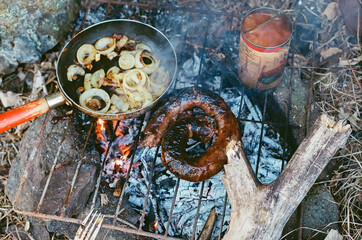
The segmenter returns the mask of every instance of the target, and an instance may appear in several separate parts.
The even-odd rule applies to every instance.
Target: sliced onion
[[[70,81],[76,80],[78,75],[83,76],[85,74],[85,70],[81,67],[77,65],[72,65],[68,67],[67,72],[67,79]]]
[[[116,79],[117,73],[118,75],[121,71],[121,69],[116,66],[114,66],[110,68],[107,72],[107,78],[112,79],[110,80]]]
[[[107,92],[101,89],[94,88],[86,91],[80,95],[79,102],[80,100],[80,105],[85,108],[89,109],[96,112],[103,113],[107,112],[110,106],[110,98]]]
[[[91,79],[92,75],[91,73],[87,73],[86,75],[85,73],[84,80],[84,87],[85,91],[90,90],[92,88],[91,83]]]
[[[104,81],[105,75],[105,73],[103,69],[101,69],[97,71],[92,74],[91,78],[91,82],[92,86],[96,88],[100,88],[102,85]]]
[[[136,90],[138,91],[130,91],[126,90],[125,92],[126,96],[129,101],[131,106],[136,108],[141,106],[143,107],[147,106],[152,103],[154,99],[153,100],[152,94],[145,88],[141,87]]]
[[[142,50],[134,50],[130,51],[126,50],[124,50],[120,52],[120,55],[126,54],[130,54],[134,56]]]
[[[138,52],[135,57],[135,67],[139,69],[142,69],[146,74],[150,74],[155,71],[158,67],[159,65],[159,61],[156,61],[148,51],[144,50],[143,50],[139,52]]]
[[[112,81],[115,81],[118,85],[120,88],[122,85],[125,74],[123,71],[122,73],[120,73],[116,74],[115,79]]]
[[[128,100],[123,96],[121,96],[121,97],[114,94],[114,96],[113,94],[111,98],[111,102],[115,107],[116,105],[116,108],[122,112],[126,112],[129,108],[130,104],[126,101]]]
[[[97,53],[95,56],[95,61],[98,62],[101,58],[101,54]]]
[[[151,47],[147,46],[149,45],[141,44],[137,44],[136,46],[136,50],[146,50],[150,52],[152,51]]]
[[[117,56],[118,54],[114,51],[113,51],[109,53],[108,52],[107,57],[110,61],[111,60]]]
[[[132,54],[124,53],[126,54],[121,54],[121,56],[119,58],[119,65],[121,69],[127,70],[133,68],[135,64],[135,59],[133,55]]]
[[[124,35],[122,35],[118,40],[116,44],[117,48],[118,49],[120,50],[124,45],[125,47],[125,45],[128,41],[128,37]]]
[[[105,55],[106,55],[111,52],[114,51],[115,47],[116,47],[116,43],[115,38],[111,37],[103,37],[96,42],[94,46],[95,48],[100,54]]]
[[[91,64],[93,60],[94,60],[97,53],[97,52],[94,46],[90,44],[84,44],[77,50],[77,54],[76,54],[78,62],[83,65],[87,65]]]
[[[123,88],[128,90],[130,91],[134,91],[141,87],[145,86],[148,80],[148,76],[142,70],[136,69],[131,69],[133,70],[129,70],[125,75],[123,79],[123,85],[122,83]]]

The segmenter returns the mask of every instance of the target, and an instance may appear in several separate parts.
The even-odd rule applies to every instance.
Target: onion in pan
[[[110,106],[110,98],[107,92],[101,89],[94,88],[84,92],[81,94],[79,99],[80,101],[80,105],[85,108],[89,109],[93,111],[103,113],[107,112]]]
[[[83,76],[85,74],[85,70],[81,67],[77,65],[72,65],[68,67],[67,72],[67,79],[70,81],[76,80],[78,75]]]
[[[116,43],[115,38],[111,37],[103,37],[96,42],[94,46],[95,48],[100,54],[105,55],[109,54],[109,53],[113,52],[116,46]]]
[[[102,85],[104,81],[105,73],[103,69],[101,69],[97,71],[92,74],[91,78],[91,82],[92,86],[96,88],[100,88]]]
[[[77,59],[79,63],[85,66],[91,64],[93,60],[94,60],[97,53],[97,52],[94,46],[90,44],[83,44],[77,51]]]

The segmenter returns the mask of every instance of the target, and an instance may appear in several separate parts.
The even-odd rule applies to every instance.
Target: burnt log
[[[317,120],[312,130],[302,142],[279,177],[272,183],[268,185],[264,185],[259,182],[255,176],[251,167],[241,147],[241,142],[231,141],[228,145],[227,149],[228,163],[224,166],[225,170],[222,176],[222,179],[227,191],[230,200],[231,208],[230,224],[228,230],[223,239],[251,239],[255,240],[270,239],[280,239],[284,225],[306,195],[319,175],[339,148],[344,146],[352,130],[349,125],[344,126],[342,123],[336,123],[325,115],[321,115]]]

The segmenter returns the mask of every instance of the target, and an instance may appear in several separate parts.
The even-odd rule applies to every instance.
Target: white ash
[[[197,53],[194,53],[193,57],[186,60],[182,66],[180,71],[179,71],[176,83],[176,89],[177,89],[194,86],[196,81],[195,78],[198,76],[200,67],[201,65],[201,61],[200,57],[195,54]]]
[[[95,9],[90,8],[90,9],[85,19],[84,26],[85,27],[91,26],[92,25],[103,21],[106,13],[106,9],[101,6],[99,6]],[[85,12],[84,11],[80,11],[80,15],[78,19],[77,20],[76,26],[80,26],[82,21],[84,17]]]
[[[196,183],[180,180],[179,189],[177,195],[169,230],[170,236],[179,236],[190,238],[192,234],[199,198],[201,183]],[[149,212],[151,206],[155,213],[155,220],[158,220],[159,229],[159,233],[163,233],[167,223],[177,180],[175,176],[165,169],[160,158],[160,152],[158,152],[155,166],[155,170],[150,192],[147,212]],[[280,173],[282,160],[277,156],[282,156],[283,151],[280,134],[275,132],[271,126],[265,124],[263,134],[263,141],[259,166],[258,179],[263,183],[271,183]],[[216,206],[217,220],[214,229],[212,238],[217,237],[219,234],[225,194],[226,191],[220,177],[221,173],[204,182],[204,189],[201,202],[199,216],[196,229],[196,235],[199,235],[205,223],[212,208]],[[131,176],[128,188],[126,188],[126,193],[129,197],[129,201],[141,212],[147,190],[152,163],[156,153],[156,148],[139,149],[136,153],[135,160],[143,163],[144,167],[141,173],[144,178],[136,180]],[[247,156],[254,170],[256,169],[256,161],[258,154],[261,123],[246,122],[241,130],[243,134],[242,139]],[[243,107],[248,108],[249,117],[255,120],[261,120],[262,114],[259,108],[253,105],[245,95],[240,103],[241,96],[238,90],[232,88],[221,91],[221,95],[237,117],[241,103]],[[226,212],[223,225],[223,231],[226,230],[229,220],[230,206],[227,202]]]

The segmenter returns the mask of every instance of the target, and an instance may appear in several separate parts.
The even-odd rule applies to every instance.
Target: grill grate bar
[[[18,188],[15,197],[14,204],[14,208],[17,209],[17,206],[21,191],[22,191],[26,181],[28,174],[30,173],[31,167],[34,163],[35,159],[39,159],[39,157],[38,157],[42,150],[45,145],[46,144],[41,144],[44,133],[46,128],[46,124],[48,123],[50,116],[51,111],[52,110],[48,111],[43,122],[41,129],[38,135],[37,141],[34,145],[34,147],[31,153],[30,154],[27,164]]]
[[[228,197],[227,193],[225,190],[225,194],[224,201],[223,210],[221,219],[220,228],[218,239],[221,240],[222,236],[224,221],[226,210],[227,203]]]
[[[113,221],[113,225],[117,224],[116,223],[117,217],[120,212],[120,209],[124,194],[132,169],[133,164],[135,155],[140,138],[141,132],[143,125],[145,116],[143,114],[142,120],[141,118],[142,125],[141,123],[136,137],[133,147],[132,145],[133,150],[133,154],[131,158],[130,164],[128,169],[125,181],[123,187],[122,185],[122,189],[117,206],[114,217]]]
[[[262,123],[260,124],[264,123],[264,124],[278,127],[282,126],[285,127],[286,125],[291,128],[296,129],[302,128],[299,126],[290,124],[274,122],[268,121],[258,120],[254,120],[242,118],[241,117],[237,119],[240,121],[245,122]]]
[[[65,202],[61,211],[61,216],[64,216],[66,208],[70,199],[70,195],[74,187],[76,179],[77,179],[79,172],[79,170],[83,162],[83,156],[85,152],[86,146],[88,142],[90,134],[94,124],[94,121],[92,121],[87,136],[80,158],[78,162],[78,164],[72,180],[71,186],[69,188],[66,198]]]
[[[207,25],[206,30],[203,30],[205,35],[203,41],[202,46],[196,46],[200,49],[200,64],[197,77],[194,78],[199,86],[201,77],[202,70],[206,58],[205,54],[207,47],[207,40],[212,19],[210,19],[209,15],[225,16],[230,17],[230,32],[232,29],[233,18],[243,16],[240,14],[235,14],[224,12],[216,12],[195,8],[186,8],[163,4],[159,2],[155,4],[150,4],[146,1],[136,2],[132,2],[108,0],[97,0],[87,2],[85,6],[85,12],[80,27],[82,29],[90,9],[96,4],[106,4],[106,9],[105,20],[114,10],[116,5],[123,5],[125,10],[125,18],[134,18],[140,8],[142,13],[147,9],[160,9],[178,12],[179,11],[187,13],[199,13],[201,17],[207,17]],[[147,114],[141,123],[132,148],[132,154],[124,185],[122,187],[122,191],[118,201],[117,208],[114,216],[110,215],[113,220],[113,224],[103,224],[102,228],[118,230],[123,232],[161,239],[179,239],[168,236],[172,217],[181,180],[177,177],[177,182],[174,190],[174,194],[164,235],[143,231],[142,226],[145,220],[147,206],[158,153],[159,153],[159,146],[153,159],[151,171],[149,174],[149,182],[138,229],[134,229],[129,227],[119,226],[116,222],[129,178],[140,138],[141,131],[143,126],[147,121]],[[288,130],[301,128],[298,126],[288,124],[291,108],[292,80],[295,73],[292,66],[289,82],[289,89],[287,115],[285,123],[279,123],[268,121],[266,115],[269,91],[265,91],[263,111],[263,117],[260,121],[241,118],[241,111],[243,108],[243,100],[245,93],[245,88],[241,87],[239,93],[241,97],[239,105],[238,122],[252,122],[261,125],[258,154],[256,166],[256,174],[258,174],[260,158],[261,158],[261,147],[263,140],[264,128],[265,124],[274,126],[285,127],[284,139],[287,139],[288,134]],[[57,161],[56,157],[50,174],[38,205],[36,212],[21,211],[22,214],[46,219],[62,221],[79,224],[81,220],[73,218],[64,217],[64,212],[77,176],[82,160],[79,161],[76,172],[73,178],[72,184],[69,189],[66,202],[63,208],[61,216],[50,215],[39,213],[50,180]],[[36,162],[36,158],[42,150],[40,143],[50,115],[48,113],[38,137],[35,149],[31,154],[22,179],[17,192],[14,206],[16,207],[20,193],[23,189],[27,174],[29,174],[31,163]],[[91,210],[95,207],[96,201],[100,186],[102,172],[109,154],[110,144],[114,140],[114,136],[112,136],[103,159],[101,170],[97,182],[95,192],[91,206]],[[195,221],[193,225],[192,239],[195,239],[198,219],[203,198],[204,182],[201,183],[199,198]],[[309,87],[306,122],[307,127],[306,132],[308,131],[310,120],[311,92],[314,75],[314,70],[309,80]],[[225,193],[220,230],[218,239],[221,239],[228,200],[227,192]],[[286,143],[283,141],[283,151],[282,170],[286,162]],[[188,31],[185,31],[181,39],[187,46]],[[313,42],[313,53],[312,62],[314,66],[315,54],[315,45],[317,32]],[[222,78],[219,87],[216,91],[221,93],[223,84],[227,79]],[[88,133],[82,155],[83,156],[91,130],[95,126],[91,125],[91,128]],[[238,77],[234,70],[227,65],[226,66],[232,75],[238,79]],[[183,18],[181,25],[187,24],[187,18]],[[135,13],[129,16],[129,10],[135,10]],[[178,64],[183,62],[184,58],[178,58]],[[146,15],[149,21],[150,12],[148,11]],[[294,53],[292,53],[292,58],[291,62],[294,63]],[[176,89],[176,81],[172,87]],[[304,24],[310,27],[315,27],[309,24]],[[61,148],[59,145],[57,156]],[[120,122],[118,120],[115,130]],[[167,27],[166,23],[164,31]],[[65,132],[62,141],[66,134]]]
[[[177,178],[177,184],[176,182],[175,192],[173,198],[171,207],[169,215],[167,225],[166,223],[166,228],[164,236],[167,236],[170,223],[172,218],[173,210],[175,205],[176,197],[178,192],[180,180],[180,178]]]
[[[97,197],[101,182],[102,173],[105,166],[106,161],[108,157],[110,148],[111,148],[111,143],[114,139],[115,138],[115,134],[114,133],[108,142],[108,146],[105,154],[104,155],[102,162],[102,164],[97,180],[95,191],[95,193],[93,197],[91,206],[91,210],[93,210],[95,206]],[[117,121],[115,128],[116,129],[118,128],[120,121]],[[94,120],[95,121],[96,121],[95,117]]]
[[[112,225],[113,224],[102,223],[102,228],[121,231],[127,233],[145,236],[148,237],[152,237],[157,239],[174,240],[182,240],[179,238],[171,237],[157,234],[143,231],[136,230],[132,228]],[[44,219],[49,220],[53,220],[71,223],[77,224],[81,225],[82,221],[81,219],[65,217],[47,214],[38,213],[27,211],[22,211],[16,210],[17,213],[22,214],[28,216]]]
[[[61,140],[55,157],[49,174],[43,190],[42,193],[41,197],[37,206],[36,212],[39,212],[49,185],[51,179],[57,163],[59,155],[63,145],[63,143],[65,139],[68,134],[70,127],[71,121],[71,117],[68,121],[68,124],[66,129],[64,132]],[[88,137],[87,140],[85,141],[88,141]]]
[[[267,104],[268,95],[268,91],[265,91],[263,111],[263,118],[261,124],[260,137],[259,141],[258,154],[257,159],[255,175],[256,173],[256,177],[257,175],[259,170],[259,166],[261,153],[262,144],[263,140],[264,128],[265,124],[265,120]]]
[[[206,15],[214,15],[231,16],[235,16],[235,14],[226,12],[224,11],[214,11],[209,9],[207,10],[200,9],[194,8],[177,7],[169,5],[151,4],[147,3],[133,2],[120,1],[104,0],[95,0],[94,2],[110,4],[115,5],[125,5],[127,8],[130,5],[134,7],[140,7],[156,9],[161,9],[173,10],[175,11],[180,10],[185,12],[189,12],[198,13]],[[241,14],[237,14],[236,16],[242,16]],[[125,16],[128,17],[128,15]]]
[[[146,210],[146,209],[149,197],[151,186],[153,178],[155,167],[155,165],[157,157],[159,150],[160,147],[158,147],[155,154],[152,165],[151,171],[149,175],[149,181],[147,189],[147,193],[145,197],[145,200],[142,213],[141,220],[140,218],[139,230],[141,230],[144,221]]]
[[[287,102],[287,109],[286,118],[284,126],[284,137],[285,141],[283,141],[283,150],[282,163],[281,170],[283,170],[287,162],[286,155],[287,155],[286,150],[286,141],[290,125],[289,126],[289,122],[291,107],[291,98],[293,83],[292,79],[294,78],[294,74],[295,70],[294,68],[291,68],[291,75],[289,79],[288,99]],[[292,53],[292,58],[291,63],[292,61],[292,66],[294,66],[294,53]]]
[[[195,238],[197,223],[199,215],[200,208],[201,204],[202,196],[203,198],[204,187],[205,181],[203,181],[201,185],[201,187],[199,197],[198,205],[196,214],[195,219],[193,226],[192,238],[190,239],[194,240]]]
[[[208,16],[207,21],[207,25],[205,35],[203,40],[203,44],[200,53],[201,57],[200,61],[200,65],[198,70],[197,81],[196,85],[199,85],[200,83],[200,77],[202,69],[204,62],[204,58],[205,48],[207,41],[208,34],[209,32],[210,23],[210,19]]]

